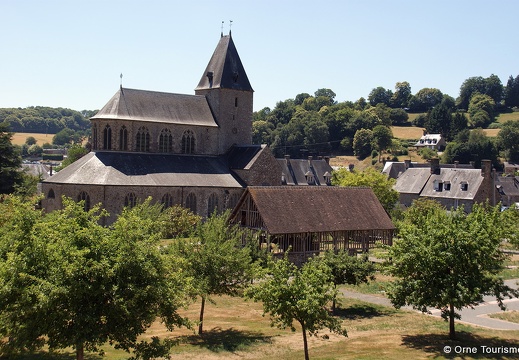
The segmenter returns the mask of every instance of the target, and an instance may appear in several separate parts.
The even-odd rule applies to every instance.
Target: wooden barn
[[[370,188],[364,187],[334,187],[284,186],[249,186],[230,215],[230,222],[250,230],[261,247],[268,249],[277,256],[282,256],[290,248],[289,257],[294,263],[300,264],[310,257],[331,249],[336,250],[343,249],[349,251],[352,255],[358,252],[366,252],[378,242],[391,245],[395,227],[390,218]]]

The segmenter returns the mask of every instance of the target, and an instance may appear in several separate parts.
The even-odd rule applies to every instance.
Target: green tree
[[[273,128],[272,124],[264,120],[257,120],[252,123],[252,140],[253,144],[271,144],[271,137]]]
[[[318,259],[322,261],[331,269],[332,277],[332,281],[336,290],[338,284],[339,285],[343,284],[356,285],[366,283],[370,280],[374,280],[375,267],[373,263],[368,260],[367,255],[361,258],[349,255],[348,251],[340,250],[336,252],[330,250],[324,253],[324,256]],[[335,313],[336,301],[334,298],[332,304],[332,312]]]
[[[56,134],[55,134],[52,141],[52,144],[57,145],[64,145],[76,143],[76,144],[80,142],[81,140],[81,136],[75,131],[69,128],[65,128]]]
[[[67,156],[61,164],[62,165],[55,170],[59,171],[76,161],[78,160],[89,152],[85,147],[83,147],[79,144],[74,144],[72,145],[71,145],[67,152]]]
[[[12,134],[9,130],[8,123],[0,123],[0,194],[12,193],[16,184],[20,184],[21,180],[20,168],[22,160],[16,148],[11,142]]]
[[[465,213],[462,206],[448,213],[445,208],[431,200],[422,200],[414,203],[404,215],[404,220],[399,224],[398,237],[388,249],[388,255],[390,260],[389,273],[398,278],[391,285],[388,291],[388,295],[392,303],[398,308],[405,305],[411,305],[416,309],[426,313],[430,307],[441,309],[443,318],[449,321],[449,338],[455,339],[455,319],[460,317],[456,311],[479,304],[485,295],[495,295],[500,307],[504,309],[503,300],[505,296],[519,296],[519,291],[509,288],[498,275],[506,256],[500,249],[501,240],[506,238],[510,228],[505,226],[499,207],[492,207],[476,204],[469,215]]]
[[[446,104],[442,102],[431,110],[424,125],[428,133],[435,134],[441,134],[444,136],[448,136],[450,133],[450,127],[452,123],[452,112],[450,108]]]
[[[163,225],[162,230],[164,238],[168,238],[187,237],[192,232],[193,228],[196,228],[199,224],[201,220],[200,216],[195,214],[188,209],[185,208],[180,205],[176,205],[164,209],[164,215],[167,220]]]
[[[473,127],[485,127],[489,125],[492,121],[494,117],[494,109],[496,104],[494,100],[490,96],[478,93],[474,93],[471,98],[469,104],[468,111]],[[487,114],[484,120],[477,120],[477,114],[482,112]]]
[[[35,143],[28,148],[28,155],[32,156],[39,157],[41,156],[43,152],[43,148]]]
[[[379,87],[372,89],[372,90],[368,96],[368,100],[370,105],[375,106],[380,103],[390,106],[392,97],[393,95],[392,91],[379,86]]]
[[[456,103],[459,109],[468,109],[471,98],[477,93],[490,96],[496,104],[499,104],[503,95],[503,87],[501,81],[497,75],[492,74],[487,79],[480,76],[476,77],[470,77],[464,81],[460,88],[460,94],[456,101]]]
[[[391,101],[391,106],[394,108],[407,108],[409,100],[412,96],[411,89],[409,82],[405,81],[403,82],[397,82],[395,86],[395,90],[392,96]]]
[[[241,246],[242,237],[243,233],[238,226],[231,226],[227,224],[228,212],[220,215],[213,214],[203,223],[199,224],[191,239],[177,240],[172,248],[174,253],[185,259],[188,265],[185,270],[192,279],[194,288],[193,296],[201,296],[201,304],[198,333],[203,334],[203,321],[206,301],[213,302],[211,297],[215,295],[219,296],[224,295],[236,296],[240,294],[252,278],[252,266],[248,248]]]
[[[315,335],[321,330],[325,328],[340,335],[347,336],[346,330],[342,328],[342,323],[340,319],[332,316],[326,307],[338,296],[333,284],[331,270],[324,262],[313,259],[305,263],[300,269],[286,258],[277,260],[270,258],[268,265],[268,272],[255,284],[246,290],[245,295],[255,301],[263,302],[264,313],[269,313],[271,318],[271,325],[283,329],[288,327],[295,332],[294,322],[298,322],[302,329],[305,359],[309,359],[307,339],[307,333],[311,336]]]
[[[502,125],[500,130],[497,136],[497,143],[500,149],[500,150],[504,151],[506,158],[510,161],[519,161],[519,121],[509,120]]]
[[[434,88],[423,88],[410,98],[409,103],[409,107],[411,112],[424,112],[428,111],[438,104],[443,100],[443,96],[442,92],[438,89]]]
[[[332,183],[333,185],[344,186],[365,186],[370,187],[386,211],[389,212],[394,208],[399,196],[397,191],[393,189],[396,180],[388,178],[383,174],[373,168],[369,168],[363,171],[357,171],[351,172],[344,168],[342,168],[333,172]]]
[[[358,158],[363,159],[370,155],[372,148],[373,135],[371,130],[365,129],[361,129],[356,131],[353,141],[353,145],[354,153]]]
[[[37,140],[32,136],[30,136],[26,138],[25,144],[29,145],[29,146],[33,145],[37,143]]]
[[[508,80],[506,87],[504,91],[504,102],[505,106],[510,107],[518,107],[519,105],[519,75],[514,78],[511,74]]]
[[[169,329],[186,323],[175,311],[183,304],[184,284],[180,268],[173,268],[170,260],[161,253],[158,243],[161,237],[158,230],[157,213],[152,216],[140,216],[153,213],[144,208],[150,206],[148,201],[131,209],[126,209],[110,229],[99,225],[101,217],[105,215],[97,206],[85,213],[83,204],[63,198],[64,209],[44,215],[24,205],[16,204],[14,214],[1,220],[3,224],[0,239],[0,271],[2,275],[0,285],[0,330],[2,337],[11,339],[2,344],[2,351],[27,349],[34,350],[47,343],[50,349],[75,348],[77,360],[83,359],[84,350],[95,351],[108,341],[127,351],[137,346],[137,339],[159,316]]]
[[[378,150],[379,156],[379,160],[380,162],[380,157],[383,151],[390,147],[392,142],[393,135],[391,130],[389,127],[382,125],[377,125],[372,132],[373,140],[372,144],[374,149]]]

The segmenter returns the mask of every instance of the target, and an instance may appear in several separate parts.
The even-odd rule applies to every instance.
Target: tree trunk
[[[204,315],[205,301],[206,301],[205,296],[202,296],[201,308],[200,312],[199,323],[199,327],[198,331],[199,335],[202,335],[203,329],[203,319]]]
[[[301,323],[302,327],[302,331],[303,337],[304,348],[305,360],[309,360],[309,356],[308,347],[307,338],[306,329],[304,325],[304,324]]]
[[[336,311],[336,296],[334,296],[332,302],[332,314],[335,315]],[[338,285],[334,284],[334,289],[337,290],[337,286]]]
[[[455,329],[455,324],[454,309],[454,305],[451,303],[449,306],[449,337],[452,341],[453,340],[456,338]]]
[[[78,343],[76,347],[76,360],[84,360],[84,347],[83,343]]]

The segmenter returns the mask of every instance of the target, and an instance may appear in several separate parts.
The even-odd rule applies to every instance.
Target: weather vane
[[[231,20],[228,21],[230,22],[229,29],[229,34],[231,32],[232,24],[233,21]]]
[[[122,89],[122,81],[123,75],[121,72],[120,77],[120,86]]]

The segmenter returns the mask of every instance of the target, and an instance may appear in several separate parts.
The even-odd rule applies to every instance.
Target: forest
[[[505,86],[495,74],[486,78],[479,76],[466,79],[460,87],[459,95],[456,99],[434,88],[424,88],[413,94],[409,82],[396,82],[394,90],[377,87],[372,90],[367,98],[361,98],[354,102],[350,101],[336,102],[334,90],[323,88],[318,90],[312,95],[305,93],[297,94],[295,98],[279,101],[273,109],[267,107],[253,113],[253,143],[257,144],[264,143],[269,145],[277,158],[287,154],[293,157],[347,153],[353,153],[361,158],[367,156],[378,147],[389,145],[382,142],[374,146],[381,138],[377,138],[377,133],[386,136],[383,127],[416,125],[424,128],[428,133],[440,133],[450,141],[455,140],[458,135],[462,137],[459,141],[466,141],[468,137],[467,129],[488,128],[498,128],[502,125],[494,122],[499,113],[516,111],[519,104],[519,76],[510,76]],[[405,151],[408,144],[403,144],[393,141],[390,145],[394,152]],[[421,114],[409,122],[409,113]]]

